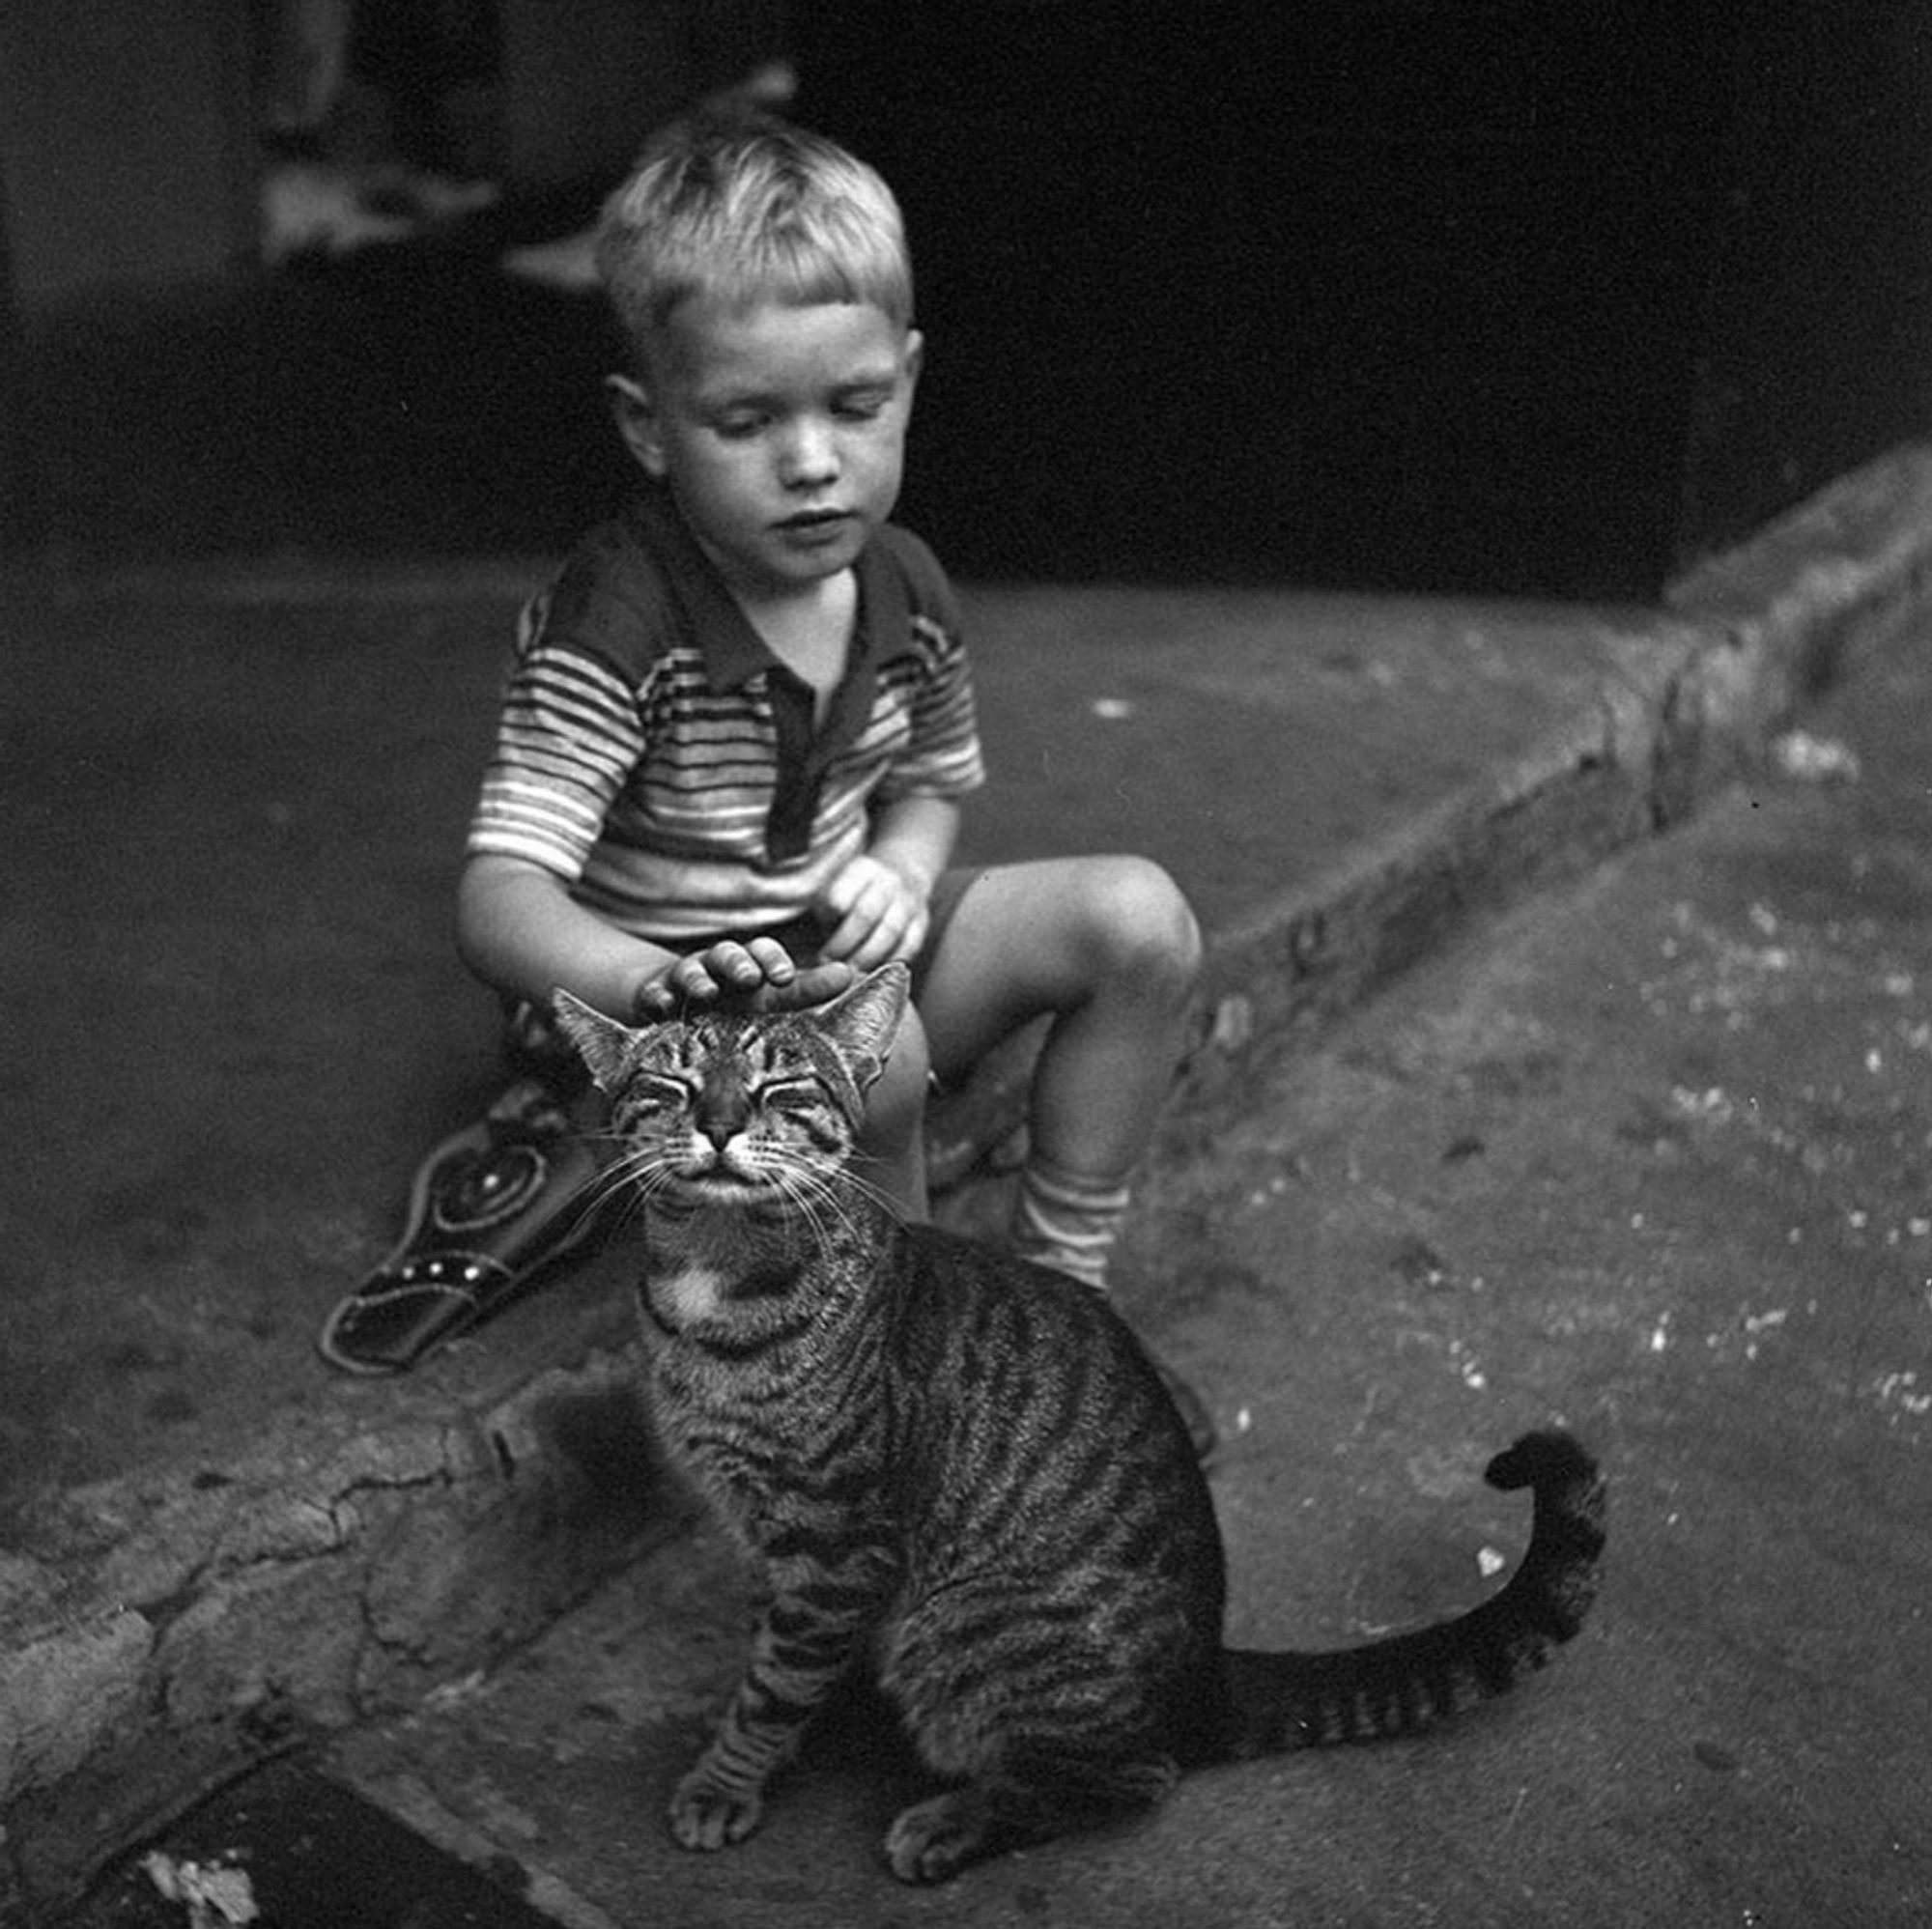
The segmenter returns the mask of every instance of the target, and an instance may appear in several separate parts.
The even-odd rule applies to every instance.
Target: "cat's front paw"
[[[701,1764],[681,1780],[668,1807],[668,1823],[673,1837],[685,1850],[713,1851],[741,1842],[756,1829],[762,1816],[763,1802],[758,1790],[722,1786]]]
[[[907,1808],[893,1822],[885,1840],[885,1856],[892,1872],[905,1883],[931,1884],[948,1880],[968,1862],[988,1852],[994,1830],[990,1806],[983,1795],[971,1787],[952,1791]]]

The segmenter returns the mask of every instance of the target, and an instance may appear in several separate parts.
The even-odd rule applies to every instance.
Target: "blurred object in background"
[[[594,259],[594,245],[597,227],[594,220],[558,239],[511,249],[502,256],[500,266],[510,274],[571,294],[589,294],[597,288],[598,276]],[[780,110],[793,99],[799,83],[791,64],[776,59],[760,65],[740,81],[706,97],[707,103],[736,100],[771,110]]]
[[[501,40],[493,0],[395,0],[358,7],[354,0],[270,0],[259,18],[255,61],[264,166],[260,182],[260,250],[270,268],[302,254],[336,255],[450,226],[500,200]]]

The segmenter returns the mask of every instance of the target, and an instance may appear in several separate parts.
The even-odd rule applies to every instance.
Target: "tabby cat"
[[[940,1882],[976,1858],[1151,1809],[1187,1768],[1303,1746],[1405,1733],[1506,1688],[1577,1631],[1595,1594],[1605,1489],[1589,1455],[1562,1433],[1530,1433],[1489,1465],[1492,1486],[1534,1490],[1531,1544],[1508,1585],[1462,1618],[1349,1652],[1315,1655],[1223,1650],[1224,1559],[1214,1510],[1184,1428],[1136,1341],[1099,1293],[928,1225],[901,1225],[845,1165],[865,1094],[894,1038],[908,988],[905,968],[892,965],[814,1010],[754,1017],[715,1007],[635,1032],[558,993],[559,1016],[608,1097],[622,1154],[610,1178],[641,1199],[648,1262],[639,1294],[653,1344],[652,1406],[667,1445],[762,1565],[771,1591],[749,1666],[709,1745],[676,1789],[668,1820],[679,1843],[707,1850],[741,1840],[758,1825],[766,1787],[841,1677],[867,1659],[940,1790],[897,1816],[884,1841],[890,1868],[907,1882]]]

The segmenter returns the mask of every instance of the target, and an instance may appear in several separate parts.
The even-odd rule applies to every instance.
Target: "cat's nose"
[[[694,1122],[696,1130],[721,1152],[735,1136],[743,1131],[750,1119],[751,1109],[747,1096],[741,1091],[705,1094],[695,1110]]]

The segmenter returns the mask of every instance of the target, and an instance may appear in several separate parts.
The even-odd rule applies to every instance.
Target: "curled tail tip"
[[[1598,1591],[1600,1562],[1606,1544],[1607,1491],[1596,1460],[1573,1436],[1556,1429],[1526,1434],[1492,1461],[1485,1477],[1500,1490],[1531,1489],[1535,1499],[1530,1543],[1520,1570],[1504,1595],[1522,1585],[1543,1592],[1551,1617],[1547,1628],[1559,1641],[1571,1638],[1585,1618]]]
[[[1485,1477],[1500,1490],[1531,1489],[1534,1499],[1529,1544],[1513,1575],[1499,1590],[1464,1614],[1353,1649],[1313,1655],[1229,1653],[1231,1697],[1243,1724],[1234,1748],[1238,1756],[1411,1733],[1504,1692],[1544,1664],[1579,1631],[1596,1598],[1605,1537],[1605,1485],[1593,1456],[1567,1433],[1553,1429],[1524,1434],[1490,1463]]]
[[[1596,1459],[1572,1435],[1556,1428],[1527,1433],[1490,1461],[1483,1476],[1489,1485],[1506,1492],[1527,1488],[1539,1490],[1598,1483],[1600,1475]]]

